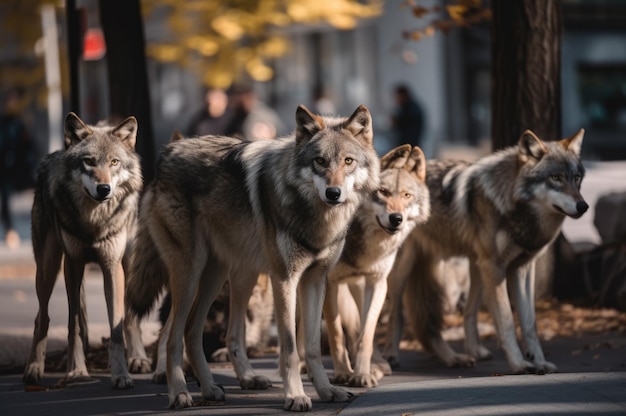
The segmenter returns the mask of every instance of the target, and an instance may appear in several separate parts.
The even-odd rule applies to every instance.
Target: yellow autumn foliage
[[[148,44],[147,52],[149,57],[165,62],[177,62],[196,72],[206,85],[214,87],[227,87],[242,77],[249,77],[258,81],[269,81],[274,75],[269,60],[281,57],[290,51],[290,43],[282,29],[294,25],[328,24],[339,29],[346,30],[354,28],[360,19],[376,17],[382,13],[383,0],[287,0],[227,0],[223,1],[207,0],[142,0],[142,8],[146,19],[159,15],[167,15],[167,28],[169,32],[166,40]]]

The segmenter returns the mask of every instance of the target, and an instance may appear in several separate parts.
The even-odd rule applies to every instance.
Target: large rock
[[[626,242],[626,192],[616,192],[601,196],[597,201],[595,208],[594,224],[601,238],[603,243]]]

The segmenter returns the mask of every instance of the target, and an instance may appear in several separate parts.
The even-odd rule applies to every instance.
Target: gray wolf
[[[320,117],[300,105],[296,112],[296,129],[292,135],[274,140],[246,141],[236,138],[213,136],[176,140],[163,147],[155,181],[148,185],[140,203],[139,224],[127,297],[129,306],[140,316],[148,311],[164,286],[169,285],[173,305],[166,326],[170,329],[167,344],[167,377],[170,408],[185,408],[194,405],[183,375],[183,339],[192,368],[200,384],[203,398],[210,400],[224,400],[224,390],[215,384],[202,350],[202,330],[208,310],[225,282],[229,278],[231,304],[227,346],[237,376],[243,388],[268,388],[269,380],[254,373],[246,356],[244,318],[250,295],[260,273],[270,273],[280,348],[280,371],[284,384],[285,410],[304,411],[312,409],[311,399],[303,391],[295,334],[297,306],[304,315],[307,363],[318,395],[323,401],[347,401],[353,395],[342,388],[331,385],[321,361],[320,328],[327,274],[341,254],[349,224],[359,206],[379,185],[379,160],[374,149],[371,114],[365,106],[360,106],[347,118]],[[159,262],[165,265],[165,272],[157,272]]]
[[[406,144],[393,149],[381,158],[380,186],[357,212],[349,228],[344,249],[338,262],[329,274],[326,296],[323,310],[334,367],[334,383],[347,383],[352,386],[374,387],[385,373],[389,374],[391,370],[384,360],[377,358],[370,369],[374,351],[374,337],[379,318],[387,293],[387,276],[393,265],[398,249],[415,226],[427,220],[430,211],[429,192],[425,182],[426,164],[424,155],[419,147]],[[349,285],[359,308],[350,308],[343,304],[346,298],[340,296],[339,285]],[[344,337],[344,326],[353,346],[347,348]],[[354,371],[351,365],[348,349],[352,349],[354,361]]]
[[[138,125],[132,115],[117,125],[109,125],[104,122],[94,126],[85,124],[75,113],[69,113],[65,120],[64,131],[65,149],[46,156],[40,164],[31,217],[33,250],[36,262],[36,287],[40,310],[36,317],[32,347],[23,378],[26,383],[36,383],[43,377],[49,320],[48,304],[62,261],[68,298],[69,322],[67,373],[62,381],[67,384],[89,378],[83,349],[87,347],[87,328],[82,291],[82,281],[86,264],[92,262],[99,264],[104,278],[104,288],[111,333],[109,348],[109,364],[111,368],[111,381],[114,388],[125,389],[133,386],[125,354],[125,334],[129,352],[131,368],[137,371],[149,371],[149,362],[144,351],[137,320],[125,320],[124,296],[125,284],[124,264],[134,232],[139,196],[143,181],[138,157],[134,150]]]
[[[266,347],[269,343],[269,331],[273,315],[273,307],[272,290],[268,274],[261,273],[254,287],[245,314],[245,346],[248,351]],[[224,362],[229,360],[229,353],[226,347],[227,326],[230,321],[230,286],[228,280],[212,303],[207,315],[203,331],[203,347],[207,360],[217,362]],[[168,291],[163,298],[159,311],[159,319],[162,325],[158,340],[155,361],[155,368],[152,379],[154,383],[165,384],[167,380],[167,342],[170,329],[167,323],[171,308],[171,295]],[[160,258],[153,258],[151,263],[151,273],[160,273],[162,279],[167,280],[167,276],[163,274],[165,267]],[[176,129],[170,138],[170,142],[184,140],[183,134]],[[187,356],[185,358],[186,364],[188,364]],[[239,296],[236,292],[233,296]]]
[[[582,129],[572,137],[556,141],[543,141],[528,129],[522,134],[518,144],[483,158],[472,164],[455,161],[429,160],[427,181],[431,200],[431,216],[426,223],[415,228],[401,249],[389,278],[391,322],[385,355],[393,365],[397,364],[397,350],[401,330],[402,296],[405,291],[407,308],[414,334],[425,347],[432,350],[448,365],[471,366],[473,361],[490,358],[491,354],[480,342],[477,326],[477,314],[483,300],[494,322],[499,343],[504,351],[511,371],[515,373],[551,373],[557,371],[557,366],[545,360],[536,329],[534,297],[535,260],[557,236],[565,217],[580,218],[589,208],[579,191],[585,171],[579,156],[584,133]],[[441,287],[435,283],[440,260],[452,256],[465,256],[469,259],[470,281],[467,303],[464,310],[465,354],[457,354],[443,341],[440,333],[443,322]],[[521,349],[517,342],[511,300],[516,310],[521,331]]]

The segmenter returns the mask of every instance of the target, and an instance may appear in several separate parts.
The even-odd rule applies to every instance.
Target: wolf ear
[[[70,112],[66,117],[64,127],[64,137],[65,149],[67,149],[74,145],[78,143],[94,132],[73,112]]]
[[[317,133],[325,128],[324,120],[319,116],[312,113],[308,108],[303,105],[299,105],[296,112],[296,141],[298,144],[304,141],[307,141]]]
[[[138,129],[138,124],[136,119],[134,116],[130,116],[123,121],[116,127],[113,129],[112,133],[116,136],[131,150],[135,149],[137,129]]]
[[[563,139],[558,142],[564,149],[569,150],[573,152],[579,157],[585,130],[581,128],[577,133],[569,138]]]
[[[183,134],[178,130],[174,130],[174,131],[170,139],[170,143],[183,140],[184,138]]]
[[[345,123],[345,128],[351,132],[354,136],[368,146],[373,146],[373,139],[372,120],[371,115],[368,109],[365,105],[360,105]]]
[[[534,134],[531,130],[526,130],[521,136],[518,144],[519,156],[519,160],[523,163],[525,163],[532,159],[538,160],[542,158],[545,153],[547,152],[547,148],[540,138]]]
[[[403,168],[411,152],[411,144],[404,144],[393,149],[383,156],[380,161],[381,171],[387,169],[399,168]]]
[[[420,181],[424,181],[426,177],[426,159],[424,154],[420,147],[414,146],[407,160],[405,167],[408,171],[414,173]]]

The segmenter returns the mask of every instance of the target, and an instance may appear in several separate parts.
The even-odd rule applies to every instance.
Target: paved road
[[[493,341],[486,341],[495,353],[493,360],[479,363],[474,369],[447,369],[435,358],[425,352],[401,351],[402,366],[392,375],[383,379],[380,386],[368,390],[349,388],[357,397],[350,403],[320,403],[310,383],[305,379],[305,390],[313,399],[314,410],[308,413],[315,416],[346,415],[521,415],[626,415],[626,338],[624,334],[606,333],[576,338],[561,338],[542,343],[548,358],[560,367],[561,373],[541,376],[533,375],[518,376],[506,375],[506,362],[501,352],[496,350]],[[211,365],[216,381],[225,385],[227,400],[219,405],[196,407],[183,412],[167,410],[167,386],[152,384],[148,375],[135,376],[136,386],[132,390],[118,391],[110,389],[108,374],[91,374],[98,381],[94,384],[46,391],[25,392],[19,374],[0,376],[0,414],[4,416],[23,415],[145,415],[149,414],[266,415],[286,414],[282,409],[282,385],[276,370],[276,356],[253,359],[253,367],[271,379],[274,387],[264,391],[240,390],[229,365]],[[46,374],[45,385],[52,386],[63,374]],[[199,400],[199,390],[193,381],[189,386],[195,398]],[[459,342],[454,342],[454,348],[460,348]],[[325,357],[326,365],[330,368],[329,359]]]

